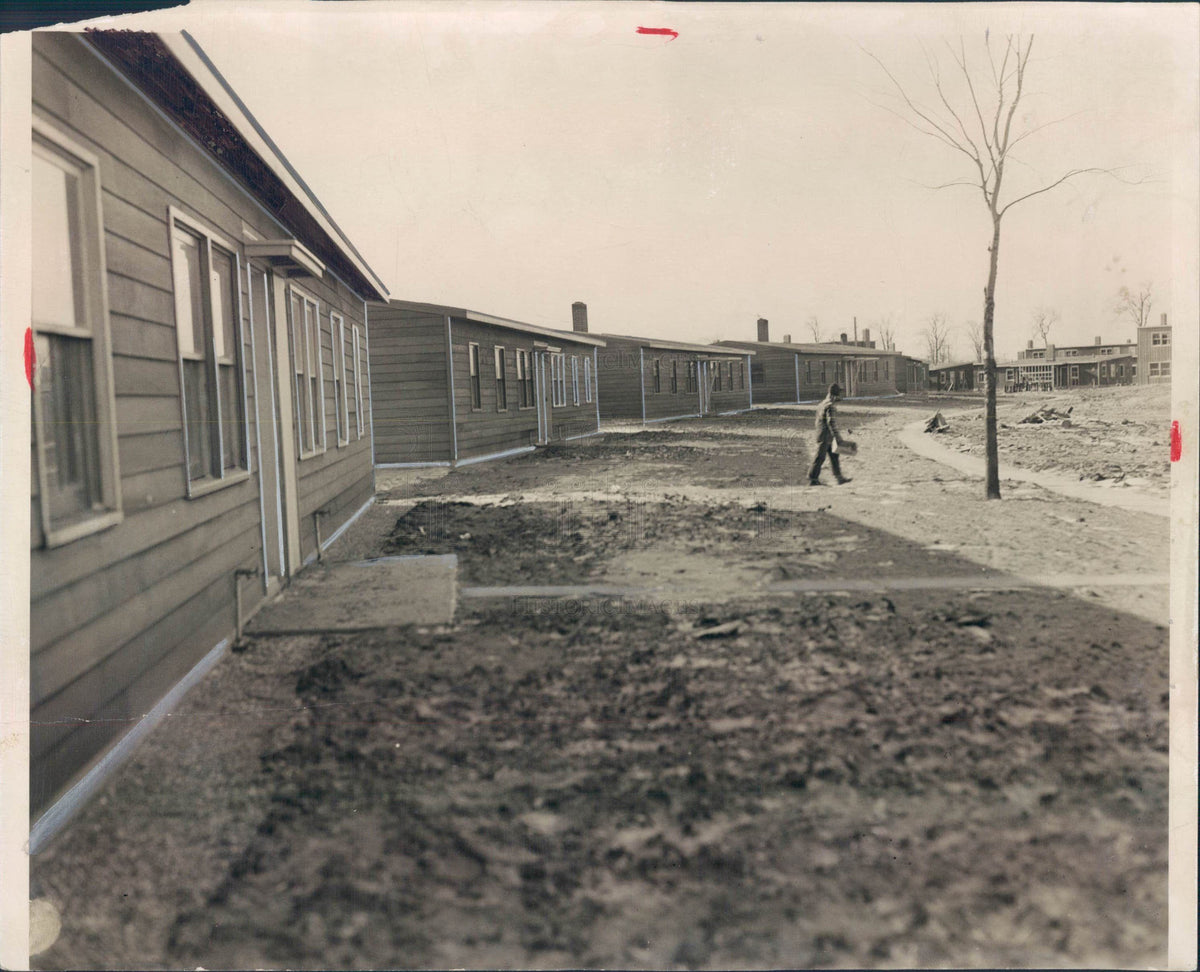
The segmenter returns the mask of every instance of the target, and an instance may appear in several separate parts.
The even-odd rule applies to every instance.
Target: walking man
[[[842,440],[837,430],[835,415],[835,402],[841,399],[841,387],[835,383],[829,386],[828,393],[824,400],[819,404],[815,421],[817,444],[816,454],[809,472],[809,485],[821,485],[819,478],[823,462],[828,458],[838,485],[850,482],[850,478],[842,476],[836,447]]]

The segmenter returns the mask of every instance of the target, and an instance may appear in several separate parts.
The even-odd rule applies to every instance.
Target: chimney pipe
[[[587,307],[585,302],[576,301],[572,305],[572,326],[574,332],[583,333],[588,333],[588,326]]]
[[[854,341],[857,345],[858,338],[857,319],[855,315],[852,319],[853,323],[853,327]]]
[[[758,335],[757,340],[761,342],[769,342],[768,319],[759,317],[757,321],[757,329]]]

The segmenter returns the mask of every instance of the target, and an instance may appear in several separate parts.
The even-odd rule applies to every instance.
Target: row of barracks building
[[[344,531],[373,500],[378,466],[470,463],[598,433],[602,421],[653,422],[742,411],[757,404],[816,401],[835,380],[852,396],[884,396],[926,387],[925,363],[859,340],[819,346],[770,341],[765,319],[754,340],[698,344],[590,331],[584,304],[573,306],[571,328],[556,329],[451,306],[396,300],[189,34],[35,32],[31,41],[32,368],[30,584],[31,680],[31,803],[36,837],[96,788],[105,771],[224,653],[248,619]]]

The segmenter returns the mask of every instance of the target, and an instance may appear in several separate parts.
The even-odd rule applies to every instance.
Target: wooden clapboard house
[[[754,403],[759,404],[820,401],[832,383],[840,384],[844,397],[873,397],[899,394],[898,385],[906,381],[906,366],[899,352],[876,349],[867,336],[862,342],[793,343],[786,338],[781,342],[770,342],[768,320],[759,318],[757,341],[719,341],[718,346],[755,352],[751,371]]]
[[[220,654],[243,619],[301,568],[372,500],[374,492],[366,301],[387,298],[383,286],[190,36],[113,32],[32,34],[33,152],[32,162],[34,393],[32,448],[31,623],[31,803],[38,816],[70,789],[74,801],[96,780],[98,760]]]
[[[715,346],[605,333],[606,348],[599,356],[598,370],[601,392],[600,415],[603,420],[636,420],[644,424],[714,414],[726,414],[749,409],[753,403],[749,370],[754,352],[738,351]],[[581,301],[573,304],[573,325],[577,331],[587,329],[587,308]]]
[[[376,462],[383,467],[462,464],[518,454],[547,443],[584,437],[598,432],[599,400],[596,379],[597,355],[606,342],[594,336],[530,324],[455,307],[395,300],[371,307],[372,338],[371,351]]]

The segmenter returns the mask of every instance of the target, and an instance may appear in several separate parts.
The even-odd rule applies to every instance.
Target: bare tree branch
[[[1010,201],[999,211],[1001,217],[1009,209],[1018,203],[1051,190],[1077,175],[1094,172],[1111,174],[1109,170],[1093,167],[1071,170],[1055,181],[1045,186]]]

